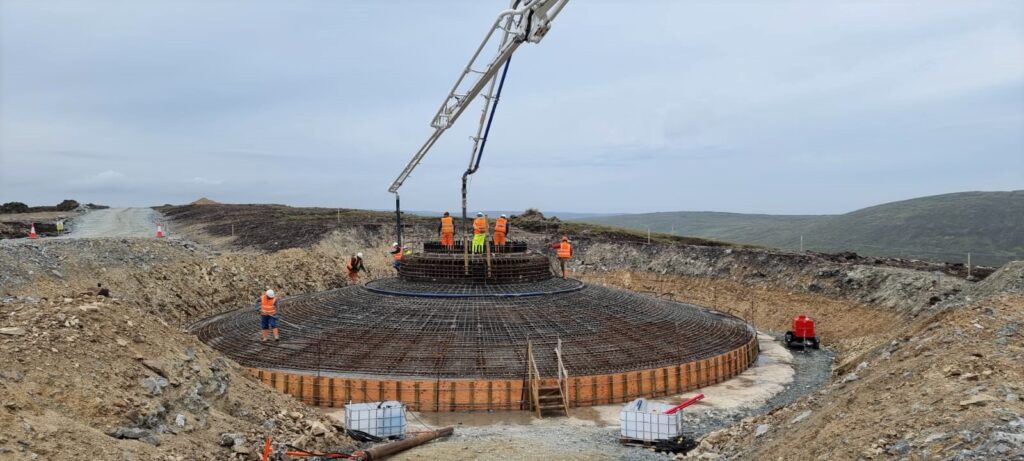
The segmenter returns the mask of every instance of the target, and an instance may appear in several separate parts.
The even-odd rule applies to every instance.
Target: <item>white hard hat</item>
[[[355,255],[359,258],[362,258],[363,256],[364,255],[360,252],[359,252]]]
[[[399,246],[398,242],[394,242],[392,246],[397,246],[395,247]]]
[[[274,290],[270,289],[269,288],[266,292],[266,294],[268,298],[274,298],[275,296],[275,294]]]
[[[503,218],[507,218],[508,217],[504,214],[501,214],[502,219]]]
[[[479,217],[483,216],[484,214],[482,212],[478,212],[477,215]]]

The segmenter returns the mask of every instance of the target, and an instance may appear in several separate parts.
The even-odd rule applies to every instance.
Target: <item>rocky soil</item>
[[[254,382],[233,365],[183,332],[189,324],[207,316],[250,304],[259,291],[270,287],[287,296],[347,285],[341,269],[349,255],[361,250],[374,277],[392,275],[388,255],[392,226],[384,213],[323,209],[307,213],[281,207],[274,226],[256,226],[261,206],[178,207],[170,239],[0,240],[0,353],[11,358],[0,367],[0,459],[48,459],[88,452],[95,459],[221,459],[247,456],[264,433],[321,447],[352,447],[321,414]],[[836,354],[836,367],[823,391],[742,419],[739,423],[707,435],[691,459],[1021,459],[1024,436],[1021,402],[1024,355],[1024,263],[1012,263],[979,282],[968,281],[959,272],[928,265],[906,267],[832,255],[802,254],[710,243],[623,236],[607,230],[566,227],[543,219],[538,226],[514,225],[514,236],[539,248],[570,230],[578,253],[571,265],[575,275],[590,283],[601,283],[715,307],[750,320],[762,330],[782,332],[796,313],[807,313],[817,320],[825,345]],[[411,244],[433,238],[435,221],[411,218],[405,235]],[[581,457],[602,456],[581,446]],[[483,454],[509,453],[497,446]],[[113,298],[94,296],[101,288]]]
[[[311,449],[352,449],[352,442],[333,426],[332,420],[285,395],[279,394],[248,377],[240,367],[155,316],[117,298],[85,295],[50,300],[5,298],[0,304],[0,353],[7,358],[0,369],[0,459],[192,460],[197,459],[254,459],[264,436],[269,435],[278,441],[299,443]]]
[[[261,290],[271,286],[284,295],[323,290],[349,283],[338,270],[355,247],[349,248],[350,238],[338,234],[312,248],[284,250],[274,254],[217,252],[181,239],[53,239],[0,241],[0,354],[15,359],[0,366],[0,459],[55,459],[62,457],[120,460],[253,459],[258,444],[266,434],[279,441],[305,444],[308,449],[352,449],[352,442],[340,434],[330,418],[249,378],[238,366],[183,332],[189,324],[211,314],[249,304]],[[380,253],[375,265],[386,266],[386,253]],[[97,295],[102,290],[112,298]]]
[[[31,227],[34,223],[37,234],[43,237],[59,235],[56,222],[59,220],[68,220],[78,215],[78,212],[60,212],[53,211],[49,212],[38,212],[0,215],[0,240],[4,239],[27,238]]]
[[[948,459],[953,460],[1024,459],[1024,404],[1021,400],[1024,384],[1024,262],[1014,262],[992,275],[987,286],[980,286],[938,314],[891,328],[888,340],[856,355],[848,354],[835,372],[833,383],[818,394],[760,416],[748,418],[734,426],[710,434],[685,459]]]
[[[283,250],[272,254],[249,252],[218,252],[186,240],[174,239],[42,239],[34,241],[0,241],[0,297],[50,300],[95,291],[99,283],[122,300],[159,317],[172,325],[184,327],[207,316],[249,304],[262,290],[273,288],[284,296],[336,288],[350,283],[341,270],[350,255],[358,251],[365,252],[368,266],[375,277],[391,275],[386,250],[368,251],[352,237],[339,232],[325,239],[312,248]]]

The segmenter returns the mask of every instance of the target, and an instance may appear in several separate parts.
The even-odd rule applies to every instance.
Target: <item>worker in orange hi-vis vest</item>
[[[563,278],[566,278],[566,261],[570,259],[573,255],[571,242],[567,236],[562,236],[561,242],[552,244],[551,247],[557,250],[557,256],[560,262],[561,269]]]
[[[280,317],[280,309],[278,308],[277,299],[274,290],[269,289],[261,295],[257,303],[257,308],[260,315],[261,331],[261,341],[266,342],[272,329],[274,341],[279,341],[279,332],[277,324]]]
[[[403,249],[398,242],[394,242],[389,253],[393,256],[393,267],[395,270],[400,272],[401,263],[403,255]]]
[[[495,221],[493,242],[500,247],[507,245],[507,237],[510,232],[510,224],[508,218],[504,213]]]
[[[371,274],[365,266],[363,260],[363,255],[360,251],[359,253],[352,255],[349,262],[347,263],[346,268],[348,272],[348,276],[351,281],[356,282],[358,281],[358,275],[361,270],[369,275]]]
[[[441,218],[438,230],[440,235],[440,241],[441,245],[447,248],[452,248],[454,245],[454,221],[447,210],[445,211],[443,217]]]

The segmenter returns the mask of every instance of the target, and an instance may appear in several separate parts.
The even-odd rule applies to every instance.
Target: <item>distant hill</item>
[[[1024,259],[1024,190],[1004,192],[967,192],[938,195],[882,204],[839,215],[767,215],[709,212],[669,212],[581,218],[581,221],[627,228],[677,234],[798,250],[802,234],[805,249],[830,252],[851,251],[866,255],[964,262],[968,251],[972,253],[972,263],[997,266],[1011,260]]]
[[[220,204],[220,203],[205,197],[203,197],[191,203],[191,205],[213,205]]]

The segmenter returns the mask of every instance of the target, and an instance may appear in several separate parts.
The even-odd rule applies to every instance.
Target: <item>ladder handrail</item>
[[[568,398],[568,385],[569,375],[562,358],[562,342],[560,338],[558,338],[555,350],[558,367],[558,376],[559,386],[562,393],[564,407],[567,417],[569,405]]]
[[[528,348],[527,352],[528,358],[528,375],[532,404],[538,418],[541,417],[540,399],[539,395],[540,379],[540,374],[533,354],[532,341],[528,341]]]

